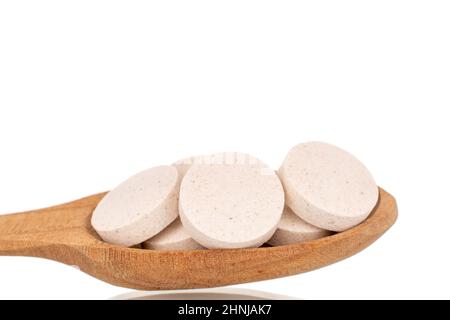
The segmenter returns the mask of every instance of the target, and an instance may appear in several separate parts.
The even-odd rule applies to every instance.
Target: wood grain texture
[[[200,288],[219,286],[263,280],[292,275],[309,271],[331,264],[351,256],[369,246],[395,223],[397,216],[397,208],[395,199],[381,188],[379,203],[367,220],[352,229],[319,240],[277,247],[268,247],[247,249],[175,251],[157,251],[125,248],[103,243],[90,224],[92,212],[105,193],[95,195],[63,205],[29,212],[0,216],[0,255],[41,257],[77,266],[84,272],[114,285],[143,290]]]

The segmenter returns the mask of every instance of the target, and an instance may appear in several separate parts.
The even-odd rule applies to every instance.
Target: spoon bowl
[[[370,245],[392,226],[397,218],[397,208],[395,198],[380,188],[380,197],[377,205],[369,217],[362,223],[346,231],[316,240],[283,246],[242,249],[189,250],[183,251],[170,250],[160,251],[120,247],[103,242],[93,229],[90,222],[93,211],[106,193],[101,193],[69,203],[44,209],[14,214],[0,216],[0,255],[9,256],[25,256],[46,258],[77,267],[82,271],[108,283],[119,286],[143,290],[165,290],[215,287],[270,279],[307,272],[340,261],[357,253]]]

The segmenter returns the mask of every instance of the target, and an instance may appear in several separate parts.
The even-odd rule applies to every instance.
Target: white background
[[[290,148],[301,141],[321,140],[336,144],[358,156],[370,169],[380,185],[397,197],[400,211],[398,223],[370,248],[347,260],[311,273],[241,286],[305,299],[326,298],[450,298],[449,182],[450,35],[450,5],[448,1],[204,1],[19,1],[0,1],[0,213],[10,213],[57,204],[109,189],[136,172],[155,165],[166,164],[187,156],[222,151],[243,151],[254,155],[277,168]],[[106,299],[130,291],[103,283],[70,267],[54,262],[30,258],[0,257],[0,298],[69,298]]]

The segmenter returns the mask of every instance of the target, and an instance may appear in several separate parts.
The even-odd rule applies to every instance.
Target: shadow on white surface
[[[179,290],[167,291],[134,291],[116,296],[111,298],[111,300],[301,300],[301,299],[289,296],[280,295],[268,292],[247,289],[233,288],[216,288],[212,289]]]

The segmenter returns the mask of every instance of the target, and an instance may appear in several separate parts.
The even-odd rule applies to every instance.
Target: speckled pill
[[[204,249],[204,247],[197,243],[185,230],[179,218],[173,222],[165,229],[158,234],[143,243],[142,246],[144,249],[163,250],[189,250]]]
[[[333,232],[316,227],[306,222],[292,212],[290,208],[286,206],[283,213],[281,220],[276,231],[272,237],[267,243],[273,246],[278,246],[292,244],[301,242],[314,240],[331,235]]]
[[[194,240],[207,248],[234,248],[257,247],[261,245],[271,237],[275,231],[284,208],[284,192],[280,181],[275,172],[255,158],[244,154],[237,153],[215,154],[212,164],[192,165],[187,172],[181,184],[179,207],[181,222]]]
[[[172,166],[158,166],[140,173],[132,177],[108,193],[100,202],[94,211],[91,222],[94,228],[105,242],[125,246],[131,246],[139,244],[159,233],[178,217],[178,196],[180,180],[177,169]]]
[[[283,184],[286,195],[286,202],[293,212],[307,222],[320,228],[335,231],[344,231],[360,223],[368,217],[378,201],[378,188],[371,174],[359,160],[347,152],[335,146],[320,142],[310,142],[297,145],[290,150],[278,173]]]

